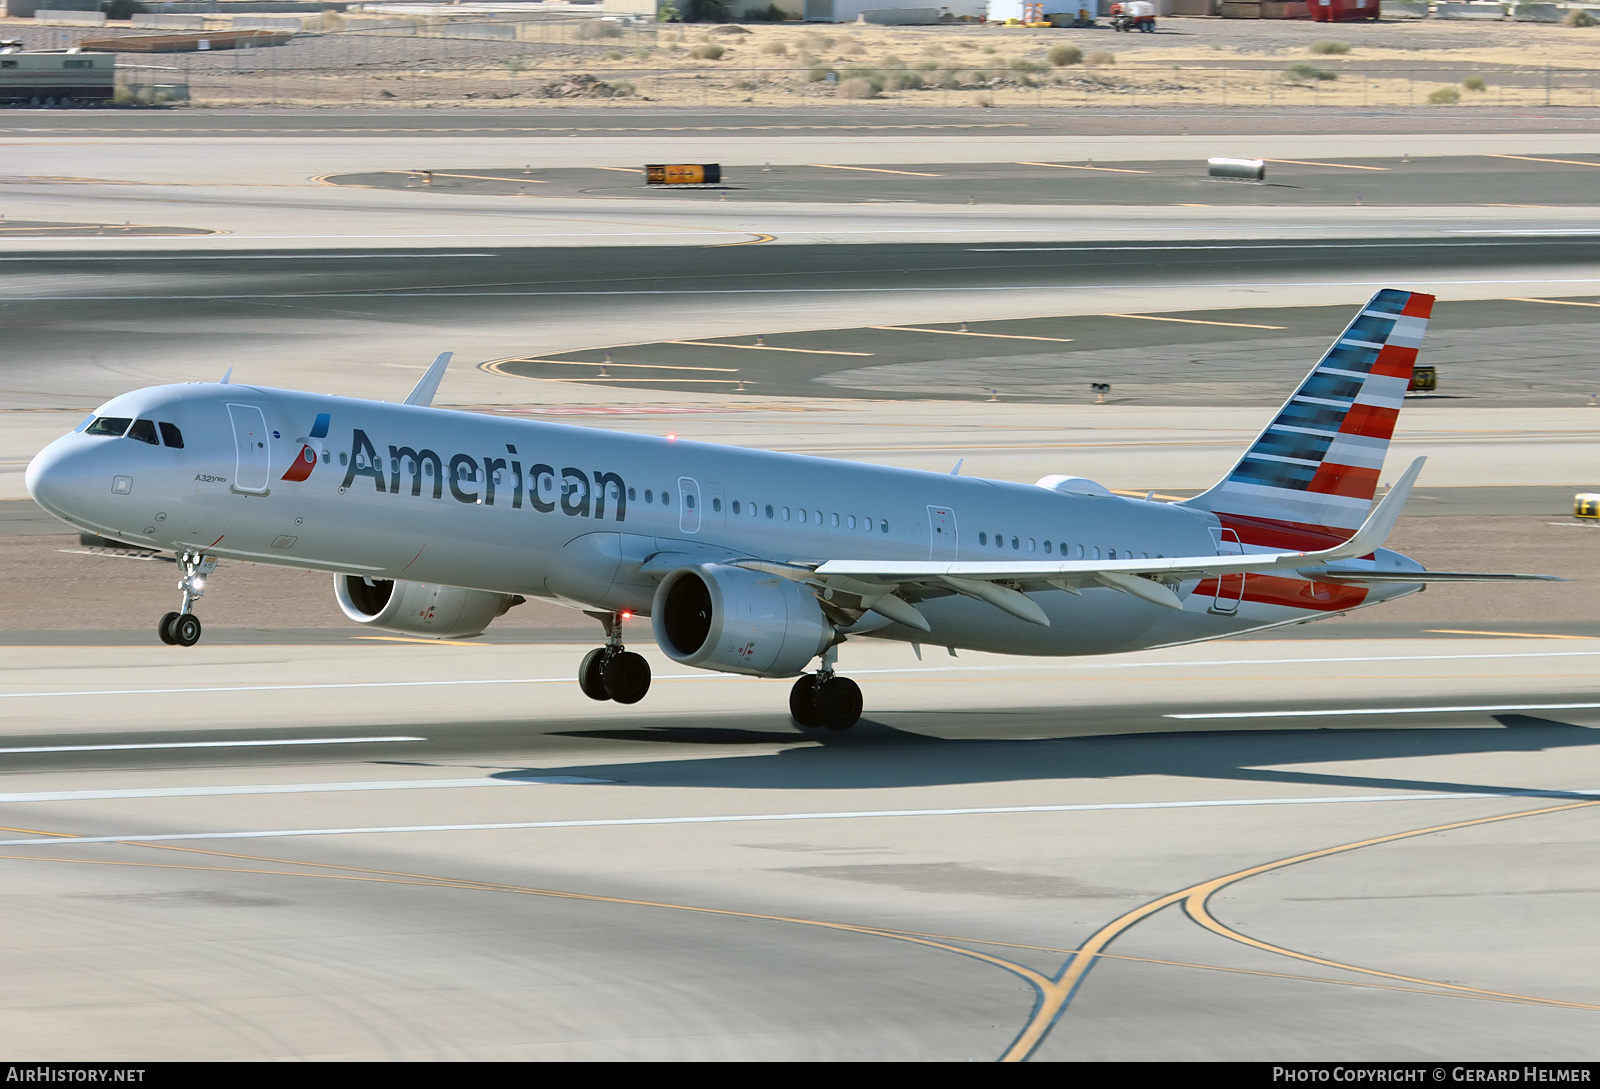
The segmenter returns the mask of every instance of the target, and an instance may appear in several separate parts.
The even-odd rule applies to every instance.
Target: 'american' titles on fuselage
[[[442,499],[445,488],[458,503],[495,506],[500,470],[508,470],[510,486],[509,506],[520,510],[524,504],[542,513],[560,512],[573,517],[605,518],[609,488],[616,522],[626,521],[627,487],[619,473],[593,469],[593,487],[583,469],[567,466],[558,470],[546,463],[530,464],[525,478],[515,444],[505,444],[506,457],[483,455],[480,460],[462,452],[450,455],[447,474],[442,456],[431,449],[389,445],[387,474],[365,429],[354,428],[340,495],[349,490],[359,476],[371,479],[378,493],[401,494],[403,473],[409,472],[411,497],[424,496],[424,478],[430,478],[432,499]],[[482,473],[482,491],[464,487],[465,482],[477,483]]]

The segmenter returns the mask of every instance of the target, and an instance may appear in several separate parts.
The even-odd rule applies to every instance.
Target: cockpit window
[[[75,433],[81,433],[97,418],[92,414],[83,419],[80,423],[74,430]]]
[[[159,427],[164,444],[169,448],[182,449],[184,445],[182,434],[178,427],[170,423],[160,422]]]
[[[99,417],[87,429],[87,434],[120,436],[124,434],[132,422],[131,418],[105,417]]]
[[[152,445],[159,445],[156,428],[153,421],[145,419],[137,419],[127,433],[127,437]]]

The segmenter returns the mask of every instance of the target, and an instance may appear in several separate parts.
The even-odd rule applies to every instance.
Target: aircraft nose
[[[73,511],[82,505],[87,489],[88,476],[83,451],[72,449],[76,445],[64,439],[50,444],[30,461],[25,473],[25,485],[31,497],[50,513],[69,520]]]

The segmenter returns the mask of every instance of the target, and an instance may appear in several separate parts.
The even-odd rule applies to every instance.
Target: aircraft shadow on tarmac
[[[1459,728],[1269,730],[1118,734],[1046,739],[941,739],[865,720],[849,733],[810,732],[793,739],[811,744],[741,756],[726,756],[727,749],[744,745],[768,747],[786,740],[783,734],[729,726],[613,728],[557,732],[554,736],[706,746],[720,751],[700,757],[547,767],[499,773],[496,778],[571,775],[641,786],[771,789],[863,789],[1047,780],[1070,781],[1153,775],[1302,786],[1503,794],[1580,799],[1594,796],[1510,782],[1484,783],[1285,769],[1281,766],[1549,751],[1600,744],[1600,730],[1524,715],[1493,715],[1502,727]]]

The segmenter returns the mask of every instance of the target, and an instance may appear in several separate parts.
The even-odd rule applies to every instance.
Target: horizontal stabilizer
[[[1537,574],[1428,571],[1404,572],[1387,571],[1383,572],[1331,571],[1315,573],[1316,579],[1329,581],[1375,583],[1477,582],[1481,583],[1531,581],[1554,582],[1566,582],[1571,580],[1560,576]]]

